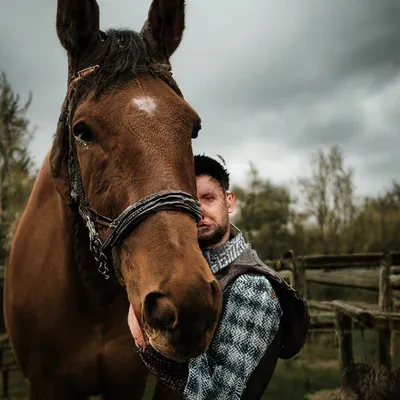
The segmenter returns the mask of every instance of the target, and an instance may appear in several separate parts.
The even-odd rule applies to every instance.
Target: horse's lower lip
[[[179,363],[183,363],[187,362],[191,359],[195,358],[201,355],[203,353],[200,351],[195,352],[191,351],[192,352],[188,352],[173,354],[163,354],[164,356],[165,357],[170,359],[174,361]]]
[[[190,350],[179,349],[175,351],[170,353],[166,353],[162,351],[163,350],[157,348],[157,345],[150,340],[147,343],[147,345],[153,347],[154,350],[163,355],[163,356],[176,362],[185,363],[183,362],[188,362],[190,359],[195,358],[202,354],[205,351],[197,349],[196,351]]]

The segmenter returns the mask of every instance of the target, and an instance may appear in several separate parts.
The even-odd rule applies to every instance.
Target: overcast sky
[[[203,128],[198,139],[194,140],[194,151],[213,155],[220,154],[225,158],[234,183],[243,183],[250,161],[254,162],[264,177],[269,177],[276,183],[286,183],[302,174],[308,174],[310,155],[320,148],[327,150],[333,143],[341,146],[349,163],[355,167],[355,181],[359,195],[376,194],[391,186],[392,179],[400,180],[400,0],[187,0],[186,30],[181,45],[172,58],[174,75],[187,99],[201,116]],[[14,89],[25,100],[30,90],[33,94],[33,102],[28,116],[37,129],[31,150],[39,166],[50,145],[66,90],[67,59],[55,33],[56,0],[1,0],[0,23],[0,69],[6,72]],[[100,0],[101,29],[120,27],[140,30],[146,17],[151,0]]]

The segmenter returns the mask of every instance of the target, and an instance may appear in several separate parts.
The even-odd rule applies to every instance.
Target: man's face
[[[202,218],[198,226],[198,236],[199,244],[202,249],[209,248],[214,248],[219,246],[229,239],[229,229],[230,223],[229,218],[229,214],[233,212],[235,208],[235,199],[233,193],[226,193],[220,184],[214,179],[206,175],[196,177],[197,194],[202,210]]]

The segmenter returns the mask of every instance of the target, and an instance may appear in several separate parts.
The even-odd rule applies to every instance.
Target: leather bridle
[[[107,281],[110,276],[108,265],[107,251],[120,244],[128,232],[135,228],[150,215],[162,210],[177,210],[185,212],[194,218],[197,223],[201,216],[201,209],[197,198],[186,192],[179,190],[167,190],[158,192],[144,198],[129,206],[114,220],[99,214],[89,206],[83,185],[80,167],[77,155],[76,146],[77,139],[73,133],[72,124],[73,114],[77,106],[77,101],[75,97],[76,87],[79,81],[97,70],[100,66],[96,65],[80,71],[71,77],[68,89],[66,107],[67,116],[66,120],[69,136],[68,173],[71,189],[72,208],[77,208],[82,219],[85,224],[89,234],[90,250],[96,261],[97,269]],[[96,228],[96,223],[105,226],[112,231],[103,242]],[[164,79],[175,90],[181,94],[172,78]]]

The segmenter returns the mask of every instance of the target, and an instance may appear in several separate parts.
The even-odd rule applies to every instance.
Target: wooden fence
[[[278,272],[307,298],[310,309],[312,329],[319,328],[335,328],[338,336],[339,354],[339,360],[341,371],[354,360],[352,342],[352,329],[354,324],[363,328],[376,329],[378,333],[378,362],[391,368],[392,360],[395,350],[396,336],[395,332],[400,330],[400,313],[396,312],[400,307],[400,252],[392,252],[388,254],[380,253],[341,255],[310,255],[294,258],[285,264],[291,268]],[[329,301],[316,301],[308,298],[308,286],[309,282],[374,291],[378,293],[378,304],[346,302],[336,298]]]

